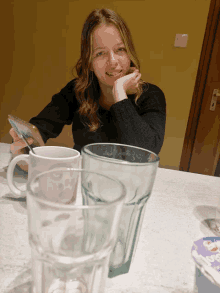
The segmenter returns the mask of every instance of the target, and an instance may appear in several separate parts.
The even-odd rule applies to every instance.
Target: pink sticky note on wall
[[[176,34],[176,36],[174,46],[177,47],[185,47],[187,46],[188,36],[187,34]]]

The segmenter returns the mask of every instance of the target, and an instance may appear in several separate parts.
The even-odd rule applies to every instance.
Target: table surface
[[[209,226],[210,220],[215,218],[220,192],[220,178],[180,171],[158,168],[153,190],[147,205],[135,256],[128,274],[122,275],[106,280],[106,286],[105,293],[163,293],[220,292],[219,288],[211,283],[203,276],[199,276],[191,255],[191,249],[194,241],[206,236],[213,236],[217,235]],[[28,229],[26,203],[23,199],[14,199],[12,194],[7,184],[6,172],[3,168],[7,161],[1,159],[9,154],[9,145],[0,144],[0,269],[0,292],[21,293],[30,292],[31,274],[30,264],[31,254],[28,238]],[[17,184],[22,186],[28,180],[18,175],[16,179]],[[215,286],[210,291],[205,286]]]

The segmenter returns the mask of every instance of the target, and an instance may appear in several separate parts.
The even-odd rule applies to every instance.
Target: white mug
[[[26,196],[26,190],[21,190],[16,187],[13,179],[14,169],[16,165],[19,161],[23,161],[27,162],[28,166],[28,181],[38,174],[47,171],[57,168],[62,168],[60,167],[69,168],[79,168],[80,160],[80,153],[76,150],[71,148],[55,146],[43,146],[34,148],[35,155],[31,150],[28,156],[27,154],[24,155],[20,155],[14,158],[10,163],[8,167],[7,174],[7,180],[10,190],[18,197],[22,197]],[[68,195],[63,201],[63,203],[71,202],[75,198],[68,198]],[[72,192],[70,189],[70,196],[73,197],[73,192],[76,186],[72,186]],[[55,197],[59,195],[52,191],[51,196]]]

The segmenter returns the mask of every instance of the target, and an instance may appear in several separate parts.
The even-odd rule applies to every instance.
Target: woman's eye
[[[95,55],[98,57],[104,54],[104,52],[100,52]]]
[[[99,57],[104,55],[108,53],[104,51],[100,51],[102,52],[98,52],[95,56],[95,57]],[[120,52],[125,51],[126,53],[126,49],[123,47],[120,48],[116,50]]]
[[[120,51],[126,51],[126,49],[122,47],[122,48],[117,49]]]

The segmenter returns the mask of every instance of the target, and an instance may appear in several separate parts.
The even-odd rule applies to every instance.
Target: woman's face
[[[109,25],[107,26],[103,24],[94,30],[92,37],[93,38],[92,63],[92,69],[97,77],[99,82],[108,86],[113,86],[115,81],[119,78],[125,75],[128,71],[130,67],[130,58],[126,50],[122,40],[119,32],[114,25]]]

